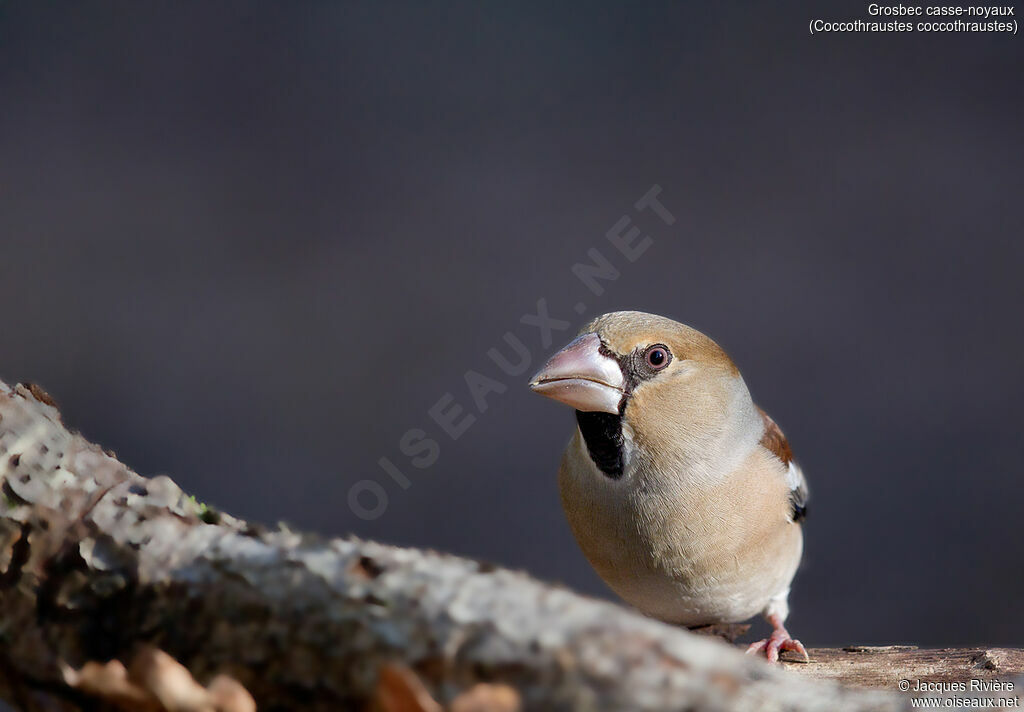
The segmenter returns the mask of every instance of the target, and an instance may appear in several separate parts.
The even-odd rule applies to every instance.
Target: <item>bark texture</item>
[[[850,646],[839,649],[816,648],[808,650],[812,664],[788,662],[790,654],[786,653],[783,658],[785,667],[811,677],[835,679],[847,685],[893,690],[898,689],[899,680],[938,682],[990,681],[1024,676],[1024,650],[1001,648],[920,649],[915,646],[885,646]]]
[[[745,656],[731,647],[529,578],[525,575],[442,554],[391,547],[353,538],[324,540],[283,529],[269,530],[207,510],[188,497],[167,477],[143,478],[95,445],[66,430],[50,398],[37,387],[0,385],[0,586],[0,696],[23,710],[78,709],[89,705],[63,681],[62,665],[78,668],[90,661],[127,660],[144,645],[167,651],[204,684],[218,674],[230,675],[251,692],[261,710],[364,710],[383,667],[395,662],[413,669],[437,699],[445,703],[477,682],[502,682],[516,688],[526,710],[903,710],[905,699],[896,693],[846,688],[834,682],[805,679]]]

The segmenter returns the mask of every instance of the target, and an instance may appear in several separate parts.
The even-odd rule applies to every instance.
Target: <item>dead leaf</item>
[[[88,695],[97,697],[127,711],[148,712],[160,712],[160,705],[151,695],[128,680],[127,670],[120,661],[114,660],[107,663],[88,662],[79,670],[75,670],[69,666],[62,665],[63,678],[68,685]]]
[[[129,679],[154,696],[167,712],[215,712],[212,702],[207,691],[195,681],[188,670],[169,655],[155,648],[144,648],[135,657],[128,671]]]
[[[507,685],[497,684],[478,683],[468,690],[459,694],[453,701],[450,707],[450,712],[519,712],[522,708],[520,695],[515,689]]]
[[[218,712],[256,712],[256,704],[249,692],[235,679],[225,675],[217,675],[207,687],[211,700]]]
[[[371,708],[376,712],[442,712],[442,708],[432,697],[419,677],[410,669],[403,665],[391,663],[381,666]]]
[[[196,682],[188,670],[169,655],[155,648],[147,647],[139,651],[128,669],[117,659],[106,663],[88,662],[78,671],[63,664],[62,669],[65,681],[69,686],[128,712],[256,712],[255,701],[240,683],[227,676],[217,676],[206,689]]]

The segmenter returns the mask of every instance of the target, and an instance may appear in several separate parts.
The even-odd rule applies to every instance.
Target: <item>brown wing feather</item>
[[[758,407],[764,423],[765,428],[765,432],[761,440],[761,444],[775,455],[786,465],[794,460],[792,450],[785,436],[779,427],[771,417],[762,409]]]
[[[799,467],[795,462],[791,448],[787,439],[782,431],[772,418],[763,409],[758,408],[764,422],[765,430],[761,440],[761,445],[770,451],[789,469],[791,473],[795,470],[795,477],[796,481],[791,484],[790,501],[793,509],[792,514],[793,521],[799,521],[806,516],[808,493],[806,482]]]

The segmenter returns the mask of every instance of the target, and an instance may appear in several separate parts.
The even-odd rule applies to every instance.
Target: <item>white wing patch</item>
[[[786,476],[786,480],[790,490],[806,489],[806,482],[804,477],[802,471],[795,461],[789,461]]]
[[[792,517],[792,521],[799,521],[806,516],[806,505],[809,493],[806,480],[801,469],[792,459],[788,464],[786,475],[786,481],[790,491],[790,500],[793,508]]]

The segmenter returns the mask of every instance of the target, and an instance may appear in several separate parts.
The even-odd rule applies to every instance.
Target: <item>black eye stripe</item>
[[[601,354],[617,361],[624,378],[624,388],[625,398],[622,405],[624,410],[625,402],[637,385],[656,376],[667,368],[675,358],[670,348],[662,343],[657,343],[635,348],[632,352],[619,356],[609,348],[607,344],[602,340],[598,350]],[[659,367],[653,367],[647,363],[647,354],[655,349],[660,349],[664,351],[667,360]]]
[[[627,398],[634,389],[642,382],[656,377],[669,366],[675,357],[670,349],[665,344],[658,343],[636,349],[627,355],[617,358],[625,380],[624,389]],[[666,359],[661,367],[653,367],[648,362],[648,354],[655,349],[660,349],[664,351]]]

